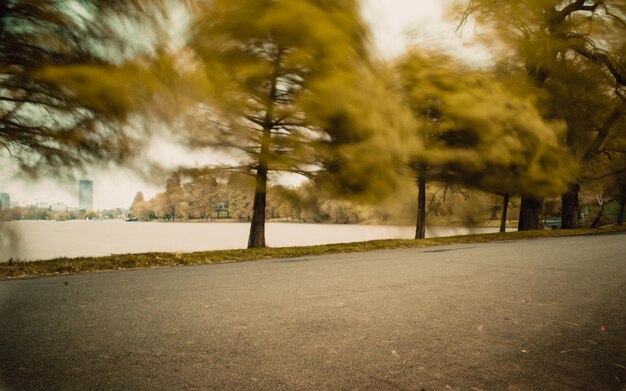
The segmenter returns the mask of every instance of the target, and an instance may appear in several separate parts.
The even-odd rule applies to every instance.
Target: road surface
[[[0,389],[97,390],[213,389],[218,390],[260,389],[481,390],[626,390],[626,233],[372,252],[231,264],[98,273],[0,282]]]

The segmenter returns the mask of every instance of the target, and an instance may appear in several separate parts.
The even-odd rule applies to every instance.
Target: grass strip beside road
[[[361,252],[377,250],[405,248],[416,248],[471,243],[567,236],[626,231],[626,226],[616,226],[612,225],[594,229],[550,230],[467,235],[424,239],[419,240],[397,239],[297,247],[221,250],[187,253],[161,253],[115,254],[110,256],[96,257],[60,258],[38,261],[16,261],[0,263],[0,279],[31,278],[29,277],[73,274],[87,272],[192,265],[201,265],[239,262],[268,259],[293,258],[307,256]]]

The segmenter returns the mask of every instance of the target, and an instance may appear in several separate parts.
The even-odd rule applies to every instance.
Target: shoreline
[[[20,220],[0,221],[0,224],[4,223],[25,222],[57,222],[57,223],[86,221],[95,222],[155,223],[178,224],[250,224],[250,221],[231,219],[213,219],[209,220],[205,219],[171,220],[126,221],[119,219],[85,220],[38,220]],[[382,226],[405,227],[415,227],[415,222],[404,222],[400,221],[396,222],[368,221],[339,223],[339,222],[317,221],[271,220],[266,220],[266,224],[282,224],[331,225],[342,226],[346,225],[351,226]],[[483,223],[472,225],[465,224],[461,221],[453,221],[446,223],[438,221],[434,223],[427,223],[427,227],[472,228],[499,228],[499,221],[491,225]],[[506,226],[507,229],[517,229],[517,220],[511,220]]]

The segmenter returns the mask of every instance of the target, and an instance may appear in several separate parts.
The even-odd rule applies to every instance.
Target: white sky
[[[489,61],[486,51],[469,44],[471,37],[460,38],[454,34],[455,24],[443,21],[443,16],[446,0],[364,0],[363,7],[364,17],[370,24],[378,53],[385,58],[397,57],[412,42],[440,47],[448,47],[450,52],[461,58],[471,59],[470,63],[480,64]],[[9,193],[12,201],[19,201],[21,205],[38,202],[55,203],[64,203],[70,206],[78,206],[78,181],[67,183],[50,177],[33,182],[20,178],[5,156],[0,153],[0,192]],[[85,177],[94,180],[94,209],[106,209],[118,207],[129,207],[136,192],[143,191],[145,196],[149,198],[162,191],[164,184],[156,180],[152,183],[147,182],[128,170],[120,168],[116,170],[91,170]],[[161,140],[151,147],[152,154],[161,162],[194,164],[202,161],[204,157],[196,153],[190,153],[181,148]]]
[[[435,46],[440,49],[446,48],[455,56],[465,59],[471,65],[480,65],[489,61],[487,50],[472,42],[473,29],[466,27],[463,31],[463,37],[459,37],[455,31],[457,25],[452,21],[444,19],[446,8],[451,2],[450,0],[363,0],[363,7],[364,17],[371,27],[379,54],[386,58],[392,58],[402,53],[406,47],[412,43],[424,46]]]

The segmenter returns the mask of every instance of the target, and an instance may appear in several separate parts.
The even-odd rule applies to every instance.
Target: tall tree
[[[187,128],[190,144],[195,147],[219,147],[239,151],[240,164],[230,167],[255,176],[255,188],[248,248],[265,246],[265,226],[268,180],[271,171],[288,171],[310,176],[324,167],[319,161],[325,157],[320,148],[336,145],[338,140],[363,142],[370,134],[357,132],[371,115],[367,110],[376,111],[374,103],[361,107],[355,103],[356,97],[366,94],[367,86],[363,84],[368,61],[367,34],[355,0],[278,0],[216,0],[205,4],[194,11],[199,17],[195,25],[192,42],[201,68],[209,81],[210,96],[199,110],[199,121]],[[378,124],[368,124],[364,127],[373,133]],[[331,168],[351,160],[339,159]]]
[[[147,23],[154,27],[158,0],[142,1],[136,0],[124,1],[80,0],[74,1],[52,0],[5,0],[0,3],[0,144],[20,165],[25,171],[34,174],[41,168],[63,166],[76,167],[86,162],[119,161],[130,155],[139,140],[124,132],[121,122],[132,107],[133,88],[139,86],[121,68],[121,63],[131,55],[139,54],[141,50],[129,42],[122,26],[143,23],[146,31],[151,29]]]
[[[604,150],[611,144],[613,148],[619,147],[617,135],[620,125],[624,120],[621,111],[621,99],[615,93],[613,81],[605,75],[597,64],[588,63],[586,59],[575,58],[566,63],[556,65],[552,76],[545,87],[549,94],[549,101],[551,109],[554,115],[566,120],[568,127],[567,137],[565,141],[572,155],[579,161],[581,169],[578,176],[570,184],[568,191],[562,195],[561,210],[562,228],[573,228],[579,226],[579,192],[587,172],[598,168],[597,160],[605,160],[603,155],[610,152]],[[607,119],[607,108],[611,108],[611,113]]]
[[[172,173],[168,179],[166,185],[164,196],[164,205],[165,209],[164,211],[166,216],[169,216],[169,219],[174,220],[177,216],[177,207],[180,203],[184,201],[185,195],[183,188],[181,184],[181,179],[179,173]]]
[[[140,192],[137,192],[133,200],[130,208],[131,212],[137,216],[138,214],[139,205],[145,202],[144,196],[143,192],[139,191]]]
[[[622,66],[624,44],[626,4],[623,0],[603,1],[571,0],[567,1],[547,0],[500,1],[496,0],[455,1],[462,23],[473,15],[479,25],[486,28],[484,36],[490,40],[502,43],[499,55],[521,70],[523,75],[540,90],[550,92],[550,84],[561,71],[580,66],[580,59],[595,66],[595,72],[607,77],[620,88],[624,87],[626,79]],[[602,107],[603,120],[595,126],[587,127],[587,132],[595,132],[595,136],[578,157],[583,164],[598,152],[597,146],[601,145],[617,120],[624,112],[624,104],[619,101],[614,105]],[[543,201],[539,198],[523,196],[520,214],[520,230],[541,228],[541,210]],[[578,191],[580,186],[574,180],[562,200],[562,218],[564,229],[577,226]],[[561,113],[552,110],[557,101],[548,94],[544,103],[544,116],[550,118]],[[575,138],[570,134],[567,138],[570,148],[576,151]],[[586,74],[598,80],[594,72]],[[573,121],[567,121],[570,126]]]
[[[196,217],[205,218],[211,215],[213,207],[218,201],[218,196],[217,192],[218,188],[218,184],[215,178],[211,176],[203,176],[194,179],[189,186],[190,190],[191,214]]]
[[[571,177],[571,163],[565,150],[558,144],[558,124],[545,122],[531,100],[518,96],[488,75],[469,70],[457,61],[445,56],[423,54],[413,51],[399,61],[398,69],[407,104],[411,107],[416,117],[415,136],[423,141],[425,147],[413,156],[409,164],[417,178],[418,186],[418,215],[416,229],[416,238],[423,238],[425,233],[425,194],[426,182],[431,180],[461,185],[490,192],[506,194],[516,192],[536,195],[553,194],[564,189],[567,182]]]

